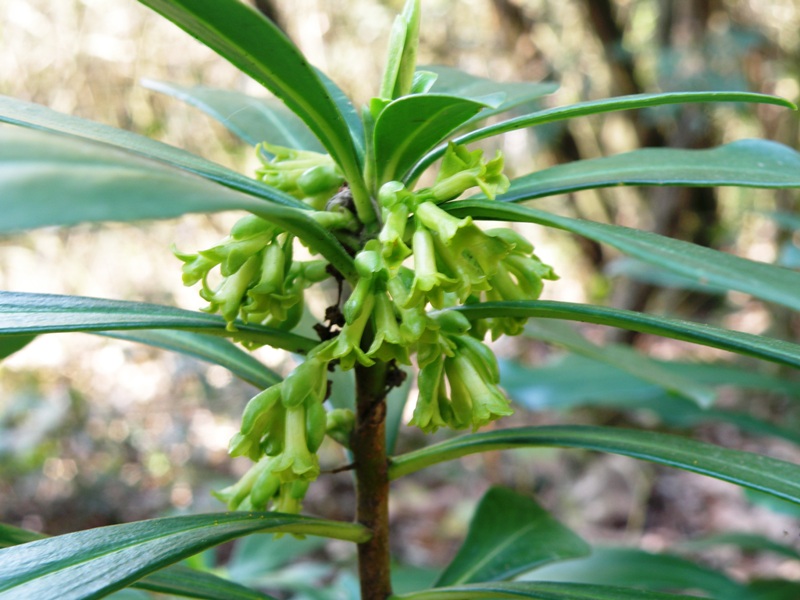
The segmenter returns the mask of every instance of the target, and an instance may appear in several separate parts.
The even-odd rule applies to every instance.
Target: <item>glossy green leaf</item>
[[[423,94],[407,96],[397,99],[384,108],[375,123],[374,136],[375,161],[378,166],[378,178],[380,183],[401,178],[425,152],[443,140],[454,130],[488,105],[484,102],[446,95]]]
[[[337,107],[350,131],[356,152],[362,164],[365,151],[365,136],[364,125],[358,112],[349,98],[341,88],[321,70],[315,69],[316,74],[320,79],[325,87],[331,99]]]
[[[746,591],[739,597],[730,600],[797,600],[800,596],[800,582],[787,580],[757,580],[750,583],[747,587]]]
[[[214,600],[271,600],[269,596],[217,576],[178,565],[174,565],[150,575],[132,585],[138,588],[186,597]],[[0,548],[5,548],[47,538],[45,535],[7,525],[0,524]]]
[[[12,127],[0,127],[0,209],[4,216],[0,223],[0,233],[52,225],[70,225],[82,222],[121,221],[174,218],[186,213],[231,210],[247,210],[295,234],[311,248],[324,256],[346,277],[353,278],[354,269],[351,257],[331,233],[311,218],[307,212],[265,201],[221,186],[200,177],[101,144]]]
[[[457,137],[455,141],[459,143],[467,143],[494,136],[511,131],[589,115],[675,104],[734,102],[742,102],[771,104],[796,109],[794,104],[782,98],[767,95],[744,92],[671,92],[667,93],[633,95],[589,101],[538,111],[484,127]],[[446,147],[439,147],[425,156],[415,167],[408,179],[414,180],[429,166],[444,154]]]
[[[629,456],[709,476],[762,492],[800,504],[800,466],[787,462],[752,453],[724,448],[682,437],[654,432],[603,427],[569,426],[544,426],[508,429],[461,436],[396,457],[391,461],[390,478],[395,479],[434,464],[471,454],[493,450],[546,446],[580,448]]]
[[[0,360],[1,360],[17,352],[26,346],[35,339],[36,335],[19,335],[17,336],[11,336],[0,339]]]
[[[672,590],[701,590],[717,600],[729,600],[739,597],[745,587],[722,573],[683,558],[666,554],[653,554],[636,549],[618,548],[593,548],[592,554],[586,558],[550,565],[525,575],[525,579],[540,581],[565,580],[574,582],[607,585],[617,585],[655,591]]]
[[[776,542],[762,535],[743,532],[726,532],[692,540],[678,544],[676,549],[683,551],[700,551],[722,545],[731,545],[747,552],[771,552],[790,559],[800,560],[800,551],[788,545]]]
[[[307,537],[301,540],[291,536],[276,537],[268,534],[256,534],[241,539],[236,542],[225,569],[227,576],[233,580],[251,585],[264,587],[261,583],[272,574],[280,578],[281,569],[288,566],[301,557],[318,550],[326,543],[323,538]]]
[[[625,277],[631,280],[659,287],[691,291],[711,295],[725,295],[728,290],[722,287],[710,285],[685,276],[676,274],[629,257],[622,257],[605,264],[604,274],[609,277]]]
[[[695,150],[667,148],[646,148],[607,157],[575,161],[534,172],[512,181],[509,190],[496,198],[501,201],[516,202],[582,190],[618,186],[736,186],[766,188],[800,188],[800,153],[786,146],[768,140],[746,139],[709,149]]]
[[[363,182],[359,156],[347,123],[326,86],[306,59],[278,27],[250,6],[238,0],[138,0],[143,4],[153,9],[210,48],[271,91],[308,125],[341,168],[355,196],[369,198]]]
[[[288,195],[248,177],[186,151],[131,132],[54,111],[46,107],[13,98],[0,96],[0,121],[35,129],[98,142],[198,175],[227,187],[283,205],[305,210],[310,207]],[[42,148],[58,142],[58,138],[41,136],[39,144]],[[0,128],[3,136],[1,147],[9,146],[15,139],[6,139],[8,129]],[[4,158],[14,148],[12,145],[4,154]]]
[[[567,411],[580,407],[598,406],[623,410],[643,410],[655,415],[667,426],[685,428],[707,423],[728,423],[751,434],[781,438],[800,445],[800,433],[796,428],[780,426],[742,412],[719,409],[701,409],[695,404],[668,392],[662,387],[622,371],[607,363],[576,356],[567,356],[556,364],[535,368],[505,361],[500,361],[501,381],[510,398],[518,404],[532,411],[552,410]],[[730,366],[664,362],[647,359],[667,373],[674,373],[677,378],[691,379],[706,385],[734,386],[800,396],[799,385],[792,382]],[[581,373],[577,379],[574,373]]]
[[[273,597],[240,584],[211,574],[178,565],[174,565],[149,575],[132,585],[136,588],[160,593],[205,600],[275,600]]]
[[[614,247],[626,254],[647,263],[687,277],[693,280],[747,293],[759,298],[800,310],[800,273],[783,268],[742,258],[726,253],[648,232],[617,226],[559,216],[543,211],[509,203],[483,200],[465,200],[447,204],[448,211],[458,216],[471,215],[475,218],[508,221],[532,222],[565,230]]]
[[[368,531],[360,525],[278,513],[219,513],[204,515],[173,517],[105,527],[54,537],[0,550],[0,597],[29,598],[94,599],[125,587],[145,576],[203,550],[233,539],[257,532],[280,532],[317,535],[361,543],[370,537]]]
[[[519,574],[551,562],[584,556],[591,552],[590,546],[574,533],[556,520],[534,500],[505,488],[495,487],[488,490],[479,503],[472,519],[466,539],[455,557],[436,582],[436,587],[512,579]]]
[[[467,123],[470,123],[511,110],[516,107],[532,102],[556,91],[559,87],[557,83],[551,82],[501,82],[481,77],[475,76],[455,68],[437,65],[420,66],[420,71],[428,71],[436,74],[437,78],[431,90],[432,93],[446,94],[476,99],[500,92],[504,95],[503,101],[498,106],[486,109]]]
[[[618,345],[599,346],[591,342],[579,333],[562,322],[538,320],[528,324],[525,330],[527,336],[543,341],[561,346],[577,354],[588,357],[652,383],[687,399],[702,407],[709,407],[716,401],[716,393],[713,389],[664,369],[657,364],[628,346]]]
[[[691,414],[707,412],[691,409],[687,402],[666,392],[662,386],[644,380],[601,361],[585,357],[569,354],[536,367],[505,360],[500,361],[501,382],[513,399],[531,410],[568,410],[582,406],[607,406],[626,409],[648,408],[663,416],[674,410],[691,410]],[[760,390],[800,398],[800,384],[733,365],[718,363],[693,363],[656,360],[649,358],[648,362],[679,378],[688,379],[710,387],[733,387],[748,390]],[[574,378],[579,371],[581,378]]]
[[[43,534],[5,524],[0,523],[0,549],[30,542],[45,538]]]
[[[258,98],[236,91],[197,86],[188,87],[167,82],[144,80],[141,85],[151,90],[173,97],[199,109],[218,121],[245,142],[254,146],[264,141],[277,145],[291,148],[321,152],[323,149],[320,143],[304,122],[276,99]]]
[[[226,324],[222,317],[153,304],[72,296],[7,292],[0,291],[0,336],[12,336],[21,334],[67,332],[99,332],[136,329],[177,329],[205,333],[261,343],[299,353],[305,353],[318,345],[317,341],[290,333],[261,326],[239,323],[237,332],[226,331]]]
[[[226,340],[207,335],[184,331],[164,329],[158,330],[110,331],[99,333],[105,336],[144,344],[188,355],[210,363],[225,367],[235,375],[261,389],[269,387],[281,381],[281,377],[251,355]]]
[[[471,320],[501,316],[522,318],[533,317],[594,323],[696,343],[795,367],[800,367],[800,345],[761,336],[733,331],[702,324],[637,312],[594,305],[553,301],[516,301],[512,302],[490,302],[463,306],[444,310],[458,310]]]
[[[527,598],[535,600],[678,600],[699,599],[699,597],[676,594],[666,594],[622,587],[573,583],[516,581],[465,585],[442,588],[391,596],[389,600],[494,600],[520,598]]]

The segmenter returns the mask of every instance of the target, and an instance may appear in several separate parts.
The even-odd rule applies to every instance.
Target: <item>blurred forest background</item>
[[[228,485],[247,465],[227,458],[226,446],[252,390],[225,371],[178,355],[99,336],[66,334],[41,337],[0,365],[0,521],[52,534],[167,514],[222,510],[209,491]],[[721,89],[775,93],[796,102],[800,93],[800,5],[794,0],[424,0],[420,64],[445,64],[499,80],[551,80],[561,83],[559,91],[544,101],[547,106],[642,92]],[[142,78],[235,89],[259,96],[259,87],[195,41],[133,0],[0,0],[0,93],[154,137],[250,174],[256,166],[251,150],[198,111],[140,86]],[[395,484],[392,509],[398,559],[409,565],[446,564],[466,528],[466,519],[489,484],[501,484],[532,493],[561,519],[593,542],[618,542],[658,550],[695,536],[728,529],[758,531],[800,549],[800,528],[794,518],[771,511],[728,484],[625,459],[577,452],[530,451],[468,458]],[[800,461],[800,385],[790,372],[784,387],[745,391],[720,385],[717,406],[747,416],[738,421],[693,413],[678,423],[664,418],[673,398],[596,359],[613,354],[584,344],[631,344],[655,360],[728,361],[726,353],[588,326],[580,343],[571,343],[563,330],[534,329],[529,337],[499,344],[508,389],[521,406],[508,425],[573,422],[677,428],[713,442]],[[203,302],[180,283],[180,263],[171,255],[171,244],[189,252],[215,243],[238,215],[189,216],[173,222],[49,229],[0,240],[0,290],[74,294],[163,303],[198,310]],[[545,208],[574,216],[647,229],[758,260],[800,268],[800,226],[785,214],[797,209],[798,193],[734,189],[618,188],[543,201]],[[651,311],[786,339],[798,339],[800,325],[786,310],[646,269],[592,242],[532,227],[525,230],[562,279],[547,286],[545,297]],[[501,143],[513,175],[554,164],[650,146],[701,148],[746,137],[763,137],[800,147],[798,114],[773,107],[727,105],[678,107],[594,117],[507,135]],[[389,29],[401,0],[256,0],[316,64],[361,103],[377,92]],[[729,548],[703,557],[737,577],[748,573],[800,578],[800,561],[745,555]],[[312,487],[305,510],[332,518],[352,518],[351,480],[345,475],[324,477]],[[286,373],[293,357],[263,348],[257,355],[270,366]],[[419,445],[421,434],[403,425],[401,448]],[[328,468],[343,464],[345,457],[331,446],[322,460]],[[747,369],[775,375],[781,370],[741,360]],[[311,302],[312,313],[326,304]],[[565,345],[583,356],[565,354]]]

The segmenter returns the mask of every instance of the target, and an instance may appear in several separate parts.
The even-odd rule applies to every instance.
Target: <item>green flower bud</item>
[[[487,230],[484,232],[488,235],[502,239],[511,247],[514,254],[530,255],[534,250],[534,246],[520,233],[508,227],[501,227]]]
[[[269,504],[278,493],[281,485],[281,480],[271,469],[271,463],[260,474],[253,484],[250,494],[250,501],[254,510],[266,510]],[[274,461],[274,458],[270,458],[269,461]]]
[[[279,231],[277,226],[262,218],[252,214],[241,218],[232,227],[230,235],[233,240],[241,240],[248,239],[259,236],[266,236],[270,238],[274,237]]]
[[[296,184],[305,196],[311,196],[319,194],[323,194],[331,196],[337,192],[344,182],[344,178],[338,168],[335,164],[321,164],[312,167],[304,171],[297,180]]]
[[[352,410],[348,409],[337,408],[327,412],[326,429],[326,434],[346,448],[350,448],[350,437],[355,425],[355,416]]]
[[[353,323],[362,315],[367,299],[373,298],[373,283],[372,278],[365,278],[361,277],[357,282],[355,287],[345,303],[342,310],[346,323]]]
[[[327,412],[320,400],[320,402],[312,401],[306,407],[307,412],[306,417],[306,429],[307,445],[310,452],[317,452],[323,441],[326,434],[327,426]]]
[[[283,382],[268,388],[257,394],[248,401],[243,413],[240,431],[231,441],[229,452],[232,456],[249,455],[251,447],[258,447],[261,439],[272,421],[278,418],[282,418],[282,411],[279,404]]]
[[[333,211],[326,211],[316,210],[310,213],[311,218],[323,227],[331,231],[338,230],[345,230],[353,232],[358,231],[359,223],[355,216],[349,211],[344,209]]]
[[[261,275],[258,282],[250,291],[251,296],[263,294],[268,295],[282,292],[284,285],[284,279],[286,275],[286,266],[285,255],[281,244],[274,242],[265,248],[261,264]]]
[[[440,312],[431,315],[431,317],[444,333],[460,335],[465,333],[471,329],[471,322],[460,312],[452,310]]]
[[[306,360],[295,368],[284,380],[281,385],[281,400],[284,408],[292,408],[307,402],[311,404],[320,403],[324,400],[324,389],[327,385],[327,367],[328,363],[315,356],[309,356]],[[319,396],[321,387],[323,387],[323,397]]]

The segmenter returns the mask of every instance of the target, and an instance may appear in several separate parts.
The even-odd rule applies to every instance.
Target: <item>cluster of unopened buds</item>
[[[378,235],[354,250],[357,279],[341,310],[341,326],[330,339],[324,339],[282,382],[259,393],[246,406],[240,431],[230,442],[232,456],[247,456],[256,463],[237,483],[217,494],[233,509],[273,509],[283,512],[298,512],[309,484],[320,474],[317,451],[326,434],[346,446],[354,420],[351,411],[325,409],[329,368],[337,364],[342,370],[384,362],[411,366],[414,354],[419,371],[417,403],[410,423],[429,433],[443,427],[474,430],[513,411],[500,388],[497,361],[491,349],[481,341],[489,331],[493,338],[521,333],[525,319],[500,317],[471,322],[452,308],[479,301],[536,299],[541,293],[543,280],[556,278],[551,268],[536,258],[532,244],[510,228],[481,229],[468,217],[459,220],[438,206],[477,186],[490,199],[508,188],[501,153],[487,161],[482,153],[451,143],[434,185],[414,192],[396,180],[381,185],[377,200],[383,224]],[[240,220],[223,243],[193,255],[175,253],[183,262],[183,280],[188,286],[202,281],[201,296],[209,302],[208,311],[220,313],[235,332],[237,320],[290,330],[297,324],[304,310],[304,289],[333,275],[324,260],[293,261],[293,236],[264,220],[250,215]],[[327,155],[263,145],[259,152],[265,165],[257,172],[261,180],[311,205],[317,222],[352,240],[359,223],[343,204],[330,201],[342,192],[343,177]],[[209,273],[216,268],[223,279],[216,288],[209,285]]]

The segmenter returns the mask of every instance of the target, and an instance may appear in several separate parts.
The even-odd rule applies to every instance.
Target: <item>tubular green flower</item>
[[[439,272],[436,263],[436,256],[432,233],[424,227],[418,226],[413,237],[414,263],[415,267],[414,276],[409,296],[403,308],[410,308],[426,301],[430,302],[435,308],[443,308],[443,292],[457,283],[455,279],[450,278]]]
[[[442,404],[447,404],[444,387],[444,357],[440,354],[437,358],[420,369],[418,376],[418,384],[419,392],[412,419],[409,421],[409,425],[417,427],[427,433],[435,433],[439,428],[449,426],[449,422],[442,414],[441,410]]]
[[[269,469],[272,460],[271,457],[264,457],[255,464],[234,484],[221,490],[211,492],[214,496],[226,504],[230,510],[236,510],[242,507],[243,502],[250,494],[255,483],[262,474]]]
[[[275,461],[270,468],[280,478],[282,483],[287,483],[299,479],[309,481],[316,479],[319,474],[319,465],[317,456],[309,450],[306,433],[306,407],[303,403],[299,405],[286,408],[285,417],[285,443],[283,451],[277,456]]]
[[[373,311],[373,316],[375,336],[373,341],[367,352],[368,357],[386,362],[394,360],[402,364],[410,365],[409,348],[401,333],[391,300],[384,291],[375,295],[375,303]]]
[[[194,254],[182,253],[173,245],[172,251],[175,256],[184,263],[182,266],[182,281],[184,285],[191,286],[206,278],[210,270],[220,263],[218,261],[199,254]]]
[[[226,278],[217,289],[212,292],[205,287],[200,293],[201,297],[210,303],[204,310],[208,312],[219,312],[227,322],[227,330],[232,331],[237,331],[233,323],[238,315],[244,298],[247,291],[258,272],[261,261],[261,255],[256,255],[248,259],[245,263],[237,272]]]
[[[231,456],[251,455],[251,451],[255,449],[260,456],[261,449],[259,445],[271,422],[278,418],[282,418],[280,401],[283,382],[272,386],[260,392],[248,401],[242,416],[240,431],[231,441],[229,451]]]
[[[336,338],[319,350],[318,356],[327,361],[339,359],[342,370],[352,369],[357,361],[364,366],[371,366],[375,363],[361,348],[361,339],[365,328],[370,319],[375,299],[373,295],[368,295],[365,299],[359,316],[351,323],[346,323]]]
[[[455,356],[446,360],[446,370],[452,394],[454,410],[462,423],[466,426],[471,425],[473,430],[501,417],[513,414],[513,410],[508,400],[495,384],[486,381],[481,372],[482,369],[474,364],[469,354],[457,352]],[[471,410],[470,420],[465,420],[466,410],[466,404],[464,396],[468,397]],[[457,403],[457,397],[462,401]]]

